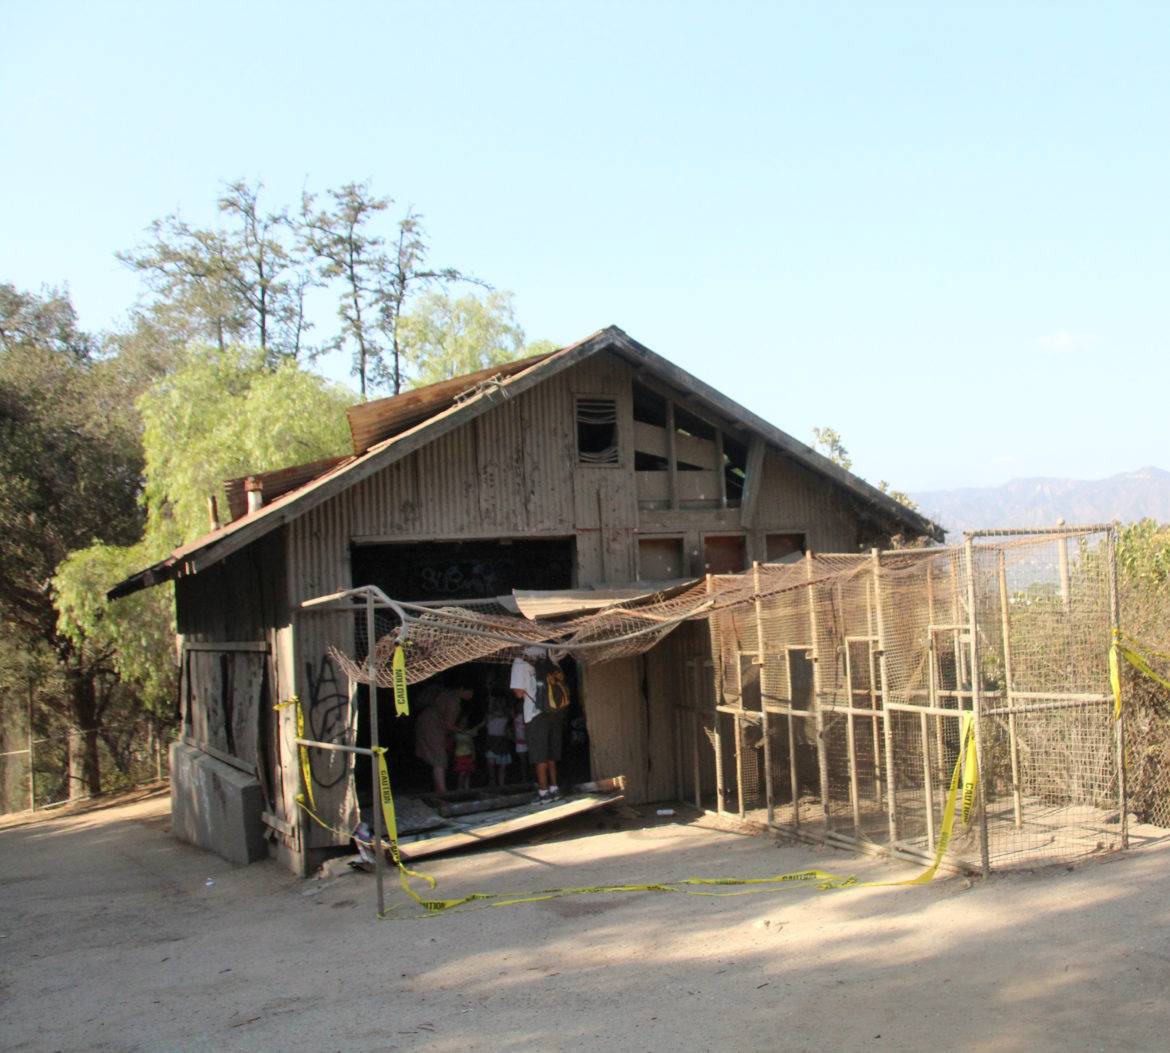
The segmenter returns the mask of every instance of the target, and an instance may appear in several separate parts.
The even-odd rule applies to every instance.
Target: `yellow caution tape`
[[[438,885],[434,876],[408,868],[402,860],[397,843],[397,824],[385,747],[376,748],[380,800],[390,855],[398,871],[403,890],[426,911],[422,918],[464,909],[480,909],[541,902],[573,895],[639,892],[662,892],[713,897],[746,895],[774,891],[793,884],[813,884],[822,891],[850,888],[909,886],[927,884],[935,877],[951,840],[961,784],[963,801],[962,822],[969,824],[974,805],[978,770],[974,741],[974,719],[971,713],[961,715],[961,741],[950,783],[933,862],[915,878],[888,882],[858,882],[855,876],[842,876],[818,869],[802,870],[755,878],[721,877],[708,878],[694,877],[658,882],[551,888],[525,892],[475,892],[455,899],[423,898],[411,887],[408,878],[423,879],[432,890]],[[317,824],[339,836],[349,839],[352,835],[327,823],[298,796],[297,803]],[[354,837],[360,843],[373,848],[373,842]],[[705,887],[719,887],[721,891],[707,891]],[[466,907],[477,901],[479,907]]]
[[[402,644],[397,644],[394,649],[392,661],[392,677],[396,716],[400,717],[409,715],[406,674],[406,666],[404,650]]]
[[[309,758],[308,747],[298,743],[298,748],[304,788],[311,806],[316,809],[313,791],[311,766]],[[298,739],[305,739],[305,724],[303,710],[298,696],[294,695],[286,701],[275,705],[273,709],[278,710],[291,706],[295,706],[296,735]]]
[[[1122,634],[1115,627],[1109,655],[1109,666],[1110,682],[1114,698],[1114,711],[1115,719],[1120,719],[1122,700],[1121,695],[1120,658],[1124,658],[1133,668],[1170,692],[1170,681],[1153,670],[1145,654],[1168,660],[1166,655],[1151,651],[1134,638],[1126,636],[1130,646],[1122,640]]]
[[[933,880],[952,838],[961,772],[963,785],[963,801],[962,820],[965,825],[969,824],[973,810],[978,772],[974,738],[974,718],[972,713],[963,713],[961,719],[961,734],[960,751],[953,769],[934,858],[931,864],[915,878],[896,882],[873,882],[859,883],[857,887],[884,887],[925,884]]]

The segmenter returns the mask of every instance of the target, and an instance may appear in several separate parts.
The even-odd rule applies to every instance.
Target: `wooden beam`
[[[677,455],[676,442],[677,435],[675,417],[675,409],[673,401],[667,399],[666,406],[666,453],[670,483],[670,506],[672,510],[677,510],[679,505]]]
[[[184,640],[184,646],[187,651],[230,652],[268,652],[269,644],[265,641],[194,641]]]
[[[658,395],[670,403],[681,405],[687,413],[699,419],[715,430],[723,430],[746,444],[750,434],[739,425],[736,417],[714,412],[709,404],[685,388],[665,383],[651,371],[654,367],[640,365],[635,367],[633,378],[637,383]]]
[[[762,478],[766,447],[766,443],[758,436],[753,436],[749,446],[745,470],[745,483],[741,499],[740,513],[741,525],[747,528],[751,527],[754,523],[760,492],[762,488]]]
[[[719,507],[723,509],[727,509],[726,465],[722,430],[717,430],[715,442],[716,446],[716,469],[718,476]]]

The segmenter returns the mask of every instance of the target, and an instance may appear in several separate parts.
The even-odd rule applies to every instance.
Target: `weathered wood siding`
[[[280,529],[198,574],[176,580],[177,631],[185,651],[181,689],[190,712],[190,732],[195,743],[235,757],[242,765],[254,769],[275,815],[296,817],[295,751],[291,742],[296,730],[291,712],[276,712],[274,703],[293,694],[293,671],[287,647],[290,619],[287,579],[287,539]],[[262,652],[228,649],[185,649],[191,643],[202,645],[256,643],[268,648]]]
[[[634,472],[633,368],[615,356],[601,353],[517,396],[504,399],[477,418],[363,480],[222,563],[178,583],[179,631],[191,640],[263,640],[269,644],[269,701],[300,696],[310,736],[339,742],[356,728],[354,692],[328,657],[330,644],[354,650],[352,615],[292,613],[303,600],[355,585],[350,564],[351,544],[505,537],[575,537],[577,584],[629,581],[638,577],[638,537],[680,538],[686,573],[702,575],[705,536],[744,535],[748,559],[765,559],[767,533],[802,533],[815,551],[856,551],[863,530],[857,511],[839,488],[772,448],[764,456],[759,497],[747,523],[740,508],[638,509],[638,486],[665,485],[669,473]],[[586,668],[584,701],[596,775],[627,775],[631,801],[662,800],[680,792],[672,710],[685,687],[683,663],[695,654],[693,633],[679,632],[643,657]],[[293,710],[274,713],[264,705],[275,812],[302,831],[309,848],[338,840],[300,817],[295,801],[299,781]],[[575,397],[612,397],[617,406],[619,462],[615,467],[577,464]],[[349,830],[358,816],[348,757],[316,750],[312,757],[314,791],[323,816]],[[215,693],[212,673],[208,671],[199,691]],[[684,776],[692,768],[684,749]]]

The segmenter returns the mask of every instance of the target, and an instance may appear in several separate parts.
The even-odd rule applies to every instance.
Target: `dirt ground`
[[[358,873],[304,883],[269,862],[242,869],[171,839],[167,797],[159,795],[0,830],[0,1048],[8,1050],[374,1049],[424,1051],[499,1050],[848,1049],[1166,1049],[1170,1042],[1170,845],[1156,844],[1103,862],[975,882],[949,877],[926,887],[822,892],[804,885],[762,895],[711,898],[655,893],[579,897],[421,920],[373,921],[373,879]],[[522,889],[723,874],[751,876],[815,867],[875,880],[911,875],[913,867],[704,828],[691,820],[657,820],[650,812],[644,820],[589,817],[537,844],[519,843],[426,863],[447,897],[478,889]],[[392,884],[391,901],[405,918],[415,911]]]

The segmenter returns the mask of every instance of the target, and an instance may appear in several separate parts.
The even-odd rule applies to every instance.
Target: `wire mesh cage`
[[[721,801],[726,810],[752,819],[766,811],[772,825],[805,835],[882,846],[931,861],[943,843],[946,865],[977,869],[1070,860],[1121,846],[1127,834],[1119,751],[1123,728],[1113,717],[1107,658],[1117,612],[1111,530],[1098,528],[1046,534],[979,536],[960,546],[848,556],[809,556],[804,562],[805,586],[758,598],[773,573],[790,574],[789,568],[756,567],[757,599],[750,605],[712,612],[711,647],[720,683]],[[961,791],[956,781],[968,725],[979,772],[974,802],[943,836],[948,797]],[[727,742],[762,723],[767,797],[760,803],[758,771],[728,753]],[[742,671],[745,660],[755,669],[749,692]]]
[[[690,657],[676,704],[675,763],[679,792],[706,808],[811,836],[885,848],[950,865],[975,869],[1068,860],[1121,846],[1127,837],[1122,725],[1113,714],[1107,658],[1118,612],[1112,528],[1082,528],[1058,532],[969,536],[963,546],[807,557],[796,563],[770,564],[570,616],[546,620],[526,619],[490,600],[440,606],[396,604],[369,587],[311,601],[335,625],[329,649],[351,681],[392,686],[394,651],[404,647],[408,682],[415,683],[447,668],[470,661],[507,661],[531,645],[591,663],[646,652],[686,620],[707,621],[707,653]]]

